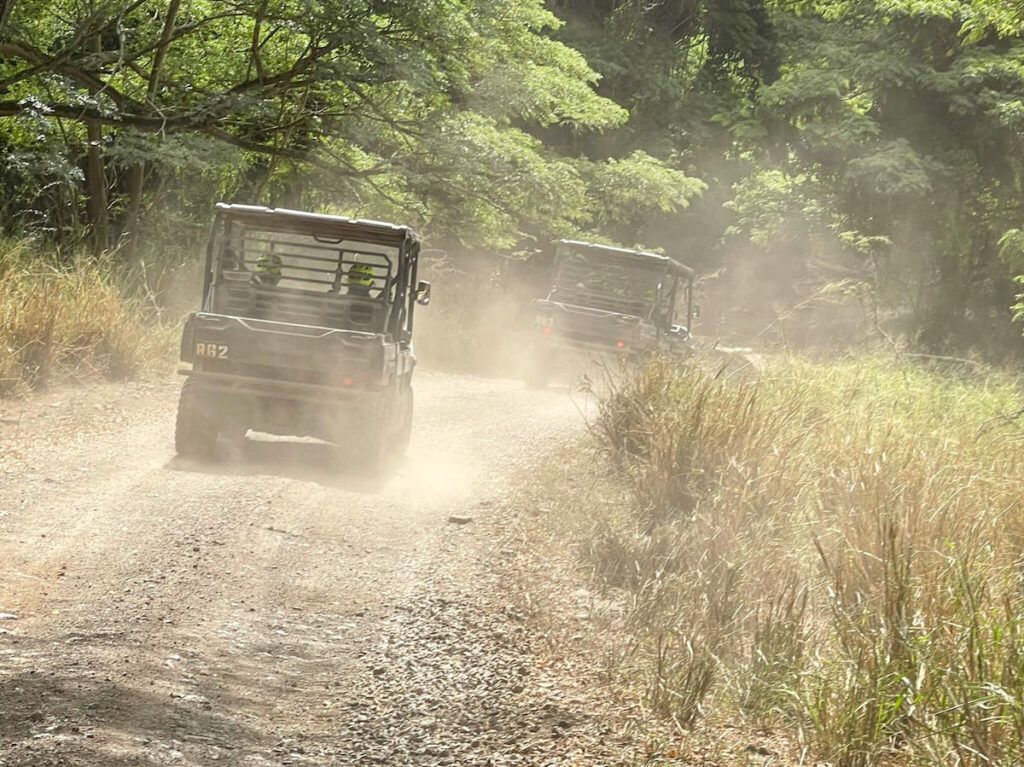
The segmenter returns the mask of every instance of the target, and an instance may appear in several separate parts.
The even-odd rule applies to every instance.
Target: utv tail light
[[[616,343],[616,348],[620,349],[624,349],[626,345],[625,341],[621,340],[617,340]]]
[[[350,386],[354,384],[354,380],[351,376],[346,376],[341,379],[342,386]]]
[[[542,333],[545,335],[550,335],[552,334],[554,329],[553,326],[549,325],[548,326],[544,326],[542,329]]]

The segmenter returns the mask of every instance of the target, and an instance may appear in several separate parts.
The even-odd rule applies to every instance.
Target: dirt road
[[[417,423],[409,457],[396,476],[380,487],[333,467],[326,445],[254,439],[210,466],[183,465],[171,453],[176,384],[124,385],[55,394],[0,410],[0,677],[0,765],[314,764],[469,765],[608,763],[614,750],[586,701],[563,684],[566,671],[539,658],[544,648],[518,614],[482,520],[497,510],[510,486],[548,448],[582,427],[578,406],[564,391],[530,392],[515,384],[432,373],[419,377]],[[465,526],[449,522],[452,513],[478,518]]]

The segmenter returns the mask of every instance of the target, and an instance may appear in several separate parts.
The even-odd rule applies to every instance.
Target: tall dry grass
[[[755,380],[737,381],[697,367],[681,369],[657,362],[607,397],[595,429],[630,488],[629,510],[602,518],[588,542],[588,555],[600,577],[632,594],[630,666],[644,675],[649,705],[689,725],[710,705],[791,730],[809,759],[845,767],[888,764],[1017,765],[1024,763],[1024,447],[1020,425],[1007,415],[1019,409],[1019,382],[1005,375],[962,377],[871,358],[819,364],[792,359],[774,363]]]
[[[170,331],[148,317],[142,301],[128,297],[117,285],[110,262],[82,257],[63,264],[43,256],[31,241],[0,241],[0,396],[20,393],[46,384],[57,378],[96,376],[114,380],[133,377],[156,360],[165,359],[172,345]]]

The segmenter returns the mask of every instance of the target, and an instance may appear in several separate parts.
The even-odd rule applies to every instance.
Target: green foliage
[[[880,198],[910,199],[924,196],[933,191],[928,163],[913,148],[906,139],[898,139],[881,146],[873,152],[852,160],[847,164],[847,178],[862,188],[866,193],[876,195]]]
[[[642,151],[638,150],[621,159],[610,159],[594,167],[591,186],[594,200],[595,221],[606,230],[624,232],[622,241],[629,241],[629,234],[637,232],[646,214],[652,210],[668,213],[674,213],[688,207],[691,199],[706,190],[706,184],[666,165]]]
[[[978,318],[991,315],[1002,333],[1011,286],[999,237],[1021,223],[1024,180],[1022,117],[1024,113],[1024,62],[1021,57],[1020,13],[1003,4],[954,0],[851,0],[847,2],[777,6],[772,19],[782,33],[780,78],[759,88],[753,106],[729,125],[733,136],[743,143],[755,168],[776,166],[788,176],[806,178],[812,198],[834,211],[833,240],[821,237],[821,227],[806,229],[796,256],[807,264],[844,253],[842,268],[862,281],[878,286],[884,306],[919,343],[936,350],[974,345],[980,332]],[[748,226],[750,220],[778,218],[779,195],[753,195],[741,184],[730,208],[742,218],[729,232],[748,233],[759,248],[784,235],[793,245],[793,227]],[[863,247],[865,237],[882,246]],[[793,273],[789,267],[778,271],[785,278]],[[765,206],[760,216],[750,212],[759,205]],[[857,232],[852,239],[837,233]]]
[[[792,177],[779,170],[764,170],[740,181],[733,187],[734,197],[725,206],[735,214],[736,223],[725,232],[727,236],[744,238],[765,248],[788,237],[787,229],[799,222],[806,226],[821,217],[821,212],[815,199],[807,193],[808,178],[804,176]]]
[[[598,76],[577,51],[549,37],[562,23],[537,0],[496,4],[476,0],[382,3],[282,0],[250,4],[110,1],[91,5],[17,0],[6,5],[0,35],[0,145],[11,155],[2,182],[23,194],[13,214],[31,225],[27,212],[38,211],[56,225],[103,229],[101,248],[119,232],[133,234],[145,209],[160,209],[179,196],[198,212],[220,195],[252,201],[327,206],[354,214],[379,215],[381,210],[411,223],[471,241],[500,246],[515,244],[526,229],[548,236],[577,231],[589,206],[577,163],[564,162],[530,132],[554,126],[580,131],[604,131],[624,124],[628,112],[595,92]]]
[[[1016,274],[1024,273],[1024,230],[1014,228],[1006,231],[999,240],[999,255],[1003,262]]]
[[[428,215],[424,222],[430,232],[457,232],[464,240],[501,248],[512,248],[524,234],[518,227],[525,221],[546,232],[563,236],[576,231],[586,210],[588,190],[574,164],[568,161],[544,156],[542,142],[523,131],[502,127],[492,118],[470,112],[454,116],[441,125],[437,135],[429,138],[429,151],[422,159],[423,163],[406,165],[412,173],[409,183],[414,193],[425,202]]]
[[[974,2],[962,4],[964,20],[961,30],[966,43],[973,44],[982,40],[992,32],[1001,37],[1008,37],[1018,35],[1024,30],[1024,19],[1019,4],[1008,3],[1003,0],[974,0]]]
[[[1024,321],[1024,293],[1017,293],[1015,302],[1012,307],[1013,313],[1013,320],[1019,322]],[[1019,286],[1024,286],[1024,275],[1018,275],[1015,279],[1015,284]]]
[[[1008,350],[1014,271],[1000,238],[1024,219],[1024,12],[1000,0],[726,0],[604,0],[513,0],[497,3],[480,0],[274,0],[227,4],[206,0],[9,1],[0,13],[0,222],[7,230],[41,232],[64,245],[90,236],[96,250],[199,225],[217,198],[316,208],[408,222],[431,236],[497,249],[535,248],[565,234],[663,249],[705,270],[742,282],[755,262],[762,293],[797,306],[827,284],[846,279],[876,288],[881,328],[935,351],[968,347],[979,337]]]

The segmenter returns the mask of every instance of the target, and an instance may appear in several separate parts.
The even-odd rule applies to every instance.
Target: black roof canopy
[[[351,219],[346,217],[251,205],[218,203],[216,207],[218,216],[246,225],[265,228],[270,230],[350,240],[390,247],[399,247],[407,243],[419,243],[418,235],[409,227],[371,220]]]
[[[648,263],[657,262],[666,266],[669,272],[692,278],[695,273],[691,268],[667,256],[645,251],[629,249],[573,240],[561,240],[558,244],[559,248],[567,248],[577,252],[584,251],[590,251],[598,255],[617,256],[627,259],[633,259]]]

